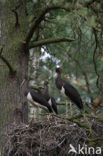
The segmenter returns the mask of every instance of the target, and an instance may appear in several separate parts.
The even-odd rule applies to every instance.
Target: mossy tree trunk
[[[10,70],[10,69],[4,61],[3,59],[0,59],[0,64],[2,64],[2,66],[0,66],[0,94],[1,106],[0,117],[1,121],[0,125],[4,125],[6,120],[10,119],[10,115],[13,111],[16,108],[21,107],[22,109],[22,105],[25,105],[25,100],[24,93],[26,89],[27,83],[27,75],[28,69],[27,71],[28,65],[28,55],[29,57],[28,49],[24,49],[22,45],[22,40],[23,40],[25,36],[25,32],[27,28],[27,22],[26,18],[27,18],[24,10],[24,6],[22,4],[18,9],[19,24],[17,27],[15,24],[16,20],[15,19],[15,15],[12,11],[13,7],[14,9],[17,4],[15,0],[15,2],[12,6],[11,4],[7,2],[8,3],[3,4],[1,15],[2,19],[1,18],[2,22],[1,34],[2,32],[1,39],[1,44],[4,44],[3,49],[2,55],[9,63],[12,68],[12,70]],[[24,120],[22,117],[22,119],[25,123],[27,120],[24,116]],[[21,83],[25,81],[25,83]]]

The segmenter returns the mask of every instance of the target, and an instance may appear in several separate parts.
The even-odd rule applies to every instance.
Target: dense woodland
[[[30,156],[34,155],[36,156],[40,155],[40,149],[42,150],[41,155],[59,156],[59,155],[63,156],[64,151],[66,152],[64,156],[68,155],[65,149],[67,149],[67,144],[74,142],[78,137],[83,145],[85,137],[89,145],[97,145],[103,148],[103,99],[102,101],[103,93],[103,2],[100,0],[29,0],[0,0],[1,9],[0,10],[0,155],[7,156],[6,153],[10,156]],[[54,122],[52,117],[51,125],[46,118],[46,112],[43,110],[35,109],[27,100],[25,93],[27,90],[28,86],[42,93],[44,88],[43,84],[45,80],[48,80],[50,84],[50,94],[56,99],[59,115],[53,115],[53,117],[57,119],[59,124],[53,129]],[[65,117],[65,113],[66,109],[65,104],[66,99],[58,91],[55,84],[55,70],[58,65],[62,68],[63,78],[72,84],[77,89],[81,96],[86,114],[85,115],[85,119],[78,108],[73,103],[73,118],[70,114],[70,108],[68,111],[68,117]],[[46,135],[45,133],[51,126],[51,136],[54,135],[53,131],[55,130],[55,139],[47,137],[47,145],[44,151],[43,150],[45,142],[41,143],[40,140],[34,141],[34,146],[31,148],[35,147],[34,153],[27,150],[27,148],[31,149],[28,144],[23,144],[21,152],[16,144],[17,142],[10,137],[17,135],[17,137],[23,133],[22,140],[26,143],[26,134],[30,135],[34,133],[33,137],[38,138],[38,133],[43,131],[43,139]],[[59,140],[58,144],[64,146],[59,150],[57,144],[52,141],[57,141],[60,135],[63,141]],[[9,137],[9,141],[4,150],[3,148],[5,144],[5,140],[9,134],[11,134]],[[72,134],[72,132],[69,126],[72,124],[77,124]],[[72,142],[68,139],[70,134]],[[24,126],[28,124],[30,129]],[[26,147],[24,151],[27,151],[23,153],[23,148]],[[52,142],[53,146],[51,146],[50,141]],[[31,128],[35,131],[31,132]],[[80,139],[80,131],[82,135]],[[82,117],[83,122],[80,121]],[[31,143],[30,138],[28,142]],[[32,121],[36,118],[35,122]],[[15,144],[15,147],[12,145]],[[71,132],[71,134],[67,131]],[[77,145],[76,141],[75,145]]]

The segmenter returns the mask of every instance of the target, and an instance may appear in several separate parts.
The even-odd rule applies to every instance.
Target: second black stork
[[[29,89],[28,94],[27,92],[27,97],[28,101],[32,103],[35,107],[39,107],[45,110],[50,112],[50,113],[54,112],[52,110],[52,108],[49,104],[45,98],[43,94],[39,93],[40,92],[33,90],[35,89]]]
[[[61,76],[62,72],[61,68],[56,68],[57,77],[56,78],[56,82],[55,80],[57,88],[59,89],[62,94],[69,98],[72,102],[76,104],[79,109],[82,110],[83,109],[83,105],[80,95],[76,89],[77,88],[74,88],[71,84],[64,80],[63,80]],[[66,101],[67,110],[68,109],[68,105]]]
[[[58,114],[57,105],[55,100],[54,97],[50,96],[49,91],[49,83],[50,82],[46,81],[44,83],[44,96],[45,98],[52,108],[53,112],[56,114]]]

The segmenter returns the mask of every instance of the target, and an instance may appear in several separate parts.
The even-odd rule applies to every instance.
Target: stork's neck
[[[44,86],[44,95],[49,95],[49,91],[48,86]]]
[[[57,79],[62,79],[61,74],[60,72],[58,75],[57,73]]]
[[[62,88],[63,82],[60,72],[58,75],[57,73],[56,84],[57,87],[60,91]]]

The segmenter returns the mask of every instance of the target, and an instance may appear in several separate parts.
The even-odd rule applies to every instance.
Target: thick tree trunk
[[[26,18],[25,12],[23,8],[25,6],[21,5],[18,11],[18,15],[20,27],[15,27],[15,17],[12,11],[12,7],[8,2],[2,6],[1,19],[2,25],[1,29],[1,33],[0,44],[4,44],[3,52],[2,53],[3,57],[7,60],[15,72],[10,72],[10,70],[1,57],[0,60],[0,64],[2,64],[2,66],[0,66],[0,112],[0,132],[2,131],[2,127],[9,121],[13,121],[14,118],[19,123],[17,116],[17,115],[22,116],[18,119],[22,121],[19,122],[24,122],[26,123],[28,120],[28,112],[27,103],[26,103],[24,94],[27,88],[28,82],[28,60],[29,54],[28,49],[24,49],[22,45],[22,41],[25,36],[24,32],[25,32],[27,27]],[[17,6],[16,0],[13,7],[15,8],[16,4]],[[16,111],[20,109],[21,114]],[[1,137],[0,142],[3,141]],[[25,19],[22,22],[21,19]]]

